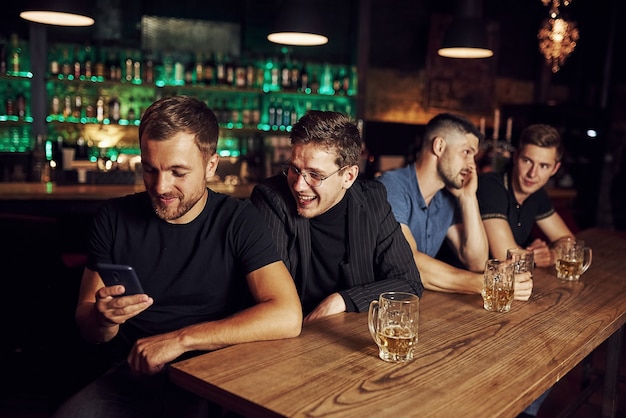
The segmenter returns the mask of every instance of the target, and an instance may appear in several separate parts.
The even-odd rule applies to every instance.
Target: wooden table
[[[593,249],[593,264],[578,283],[558,281],[551,269],[536,269],[534,293],[529,302],[515,301],[509,313],[495,313],[484,311],[481,296],[426,292],[421,300],[419,341],[413,363],[393,364],[381,361],[367,327],[367,313],[346,313],[324,318],[304,328],[300,337],[286,340],[249,343],[229,347],[174,364],[169,370],[172,382],[245,416],[330,416],[353,417],[373,416],[468,417],[514,417],[567,373],[605,340],[609,339],[607,386],[605,390],[605,416],[614,416],[618,356],[621,345],[621,328],[626,320],[626,235],[592,228],[579,234]]]

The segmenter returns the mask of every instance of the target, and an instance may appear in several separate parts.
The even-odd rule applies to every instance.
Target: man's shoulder
[[[378,178],[378,180],[384,183],[401,183],[408,182],[411,178],[411,174],[415,172],[413,168],[414,167],[413,163],[402,167],[386,171],[381,174]]]
[[[253,202],[261,195],[268,197],[286,199],[291,196],[291,194],[285,176],[279,174],[267,178],[255,185],[252,191],[251,198]]]
[[[502,183],[504,179],[504,173],[498,172],[487,172],[483,173],[479,173],[478,180],[481,181],[498,182]]]
[[[352,188],[355,191],[364,194],[379,194],[381,193],[386,194],[386,189],[384,184],[379,181],[375,180],[368,179],[362,178],[358,178],[353,185]]]

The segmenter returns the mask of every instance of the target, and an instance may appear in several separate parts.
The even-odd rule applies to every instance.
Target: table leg
[[[621,354],[623,326],[608,339],[607,356],[606,363],[602,409],[602,418],[615,418],[617,411],[617,391],[619,372],[619,365]]]

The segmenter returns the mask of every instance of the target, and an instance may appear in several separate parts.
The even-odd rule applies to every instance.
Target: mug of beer
[[[507,260],[514,262],[514,273],[530,272],[531,276],[533,276],[534,268],[534,253],[532,250],[528,250],[520,248],[512,248],[507,250]]]
[[[592,259],[592,251],[590,247],[585,247],[584,241],[570,238],[567,238],[558,240],[555,246],[555,266],[557,278],[568,281],[577,281],[580,277],[590,266]]]
[[[372,301],[369,306],[368,323],[370,332],[379,349],[379,357],[383,360],[389,362],[407,362],[413,359],[414,348],[418,340],[419,298],[414,294],[402,292],[385,292],[380,295],[378,300]]]
[[[510,260],[488,259],[485,266],[482,294],[485,310],[496,312],[509,312],[512,302],[514,298],[514,279],[515,263]]]

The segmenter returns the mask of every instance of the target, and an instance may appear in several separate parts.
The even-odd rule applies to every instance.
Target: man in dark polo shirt
[[[554,256],[550,248],[551,243],[561,238],[574,235],[555,210],[546,190],[545,186],[553,175],[560,169],[563,148],[560,136],[554,127],[543,124],[533,124],[522,130],[518,148],[514,154],[511,168],[503,173],[490,172],[480,175],[477,193],[482,219],[488,239],[491,257],[506,259],[506,249],[518,247],[533,250],[536,266],[545,267],[554,264]],[[535,224],[547,238],[547,242],[539,238],[533,239],[532,232]]]

